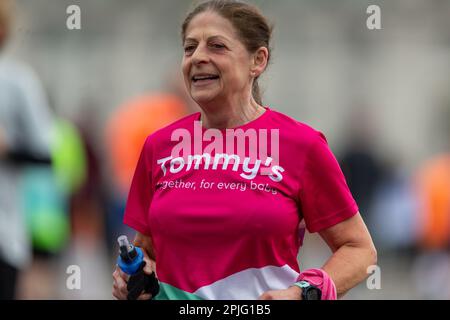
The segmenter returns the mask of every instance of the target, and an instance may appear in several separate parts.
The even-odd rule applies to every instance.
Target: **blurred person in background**
[[[285,115],[262,105],[258,82],[269,62],[272,29],[267,20],[256,7],[241,2],[231,1],[209,1],[201,4],[187,16],[182,29],[184,52],[182,67],[188,92],[201,108],[201,112],[186,117],[158,131],[147,138],[141,152],[128,198],[124,222],[137,231],[135,245],[144,248],[147,274],[155,272],[160,281],[161,290],[156,299],[278,299],[295,300],[308,299],[321,300],[339,298],[367,277],[367,267],[376,263],[376,251],[340,168],[322,133]],[[194,151],[201,159],[196,168],[188,169],[177,162],[170,161],[173,150],[179,143],[171,138],[176,129],[190,134],[190,149],[183,152],[183,160],[191,157],[193,144],[204,137],[194,136],[195,124],[201,125],[199,135],[209,129],[219,134],[225,134],[226,129],[279,130],[280,163],[285,174],[277,178],[258,171],[253,178],[245,179],[241,173],[247,164],[234,159],[234,171],[226,165],[209,168],[209,161],[197,152],[208,152],[204,149]],[[301,226],[302,219],[310,232],[319,232],[333,254],[321,269],[306,270],[300,273],[297,256],[304,230]],[[113,295],[118,299],[127,299],[127,276],[117,268],[113,274]],[[213,189],[200,187],[205,179],[218,184],[239,183],[249,185],[247,190]],[[197,188],[165,188],[165,182],[185,180],[197,184]],[[250,189],[250,183],[267,184],[272,191]],[[234,135],[227,132],[223,142],[215,141],[223,149]],[[142,293],[138,300],[152,299],[151,295]],[[210,156],[219,157],[219,151],[215,149]]]
[[[360,108],[353,108],[346,126],[347,130],[346,137],[346,145],[339,158],[340,163],[350,189],[360,207],[361,213],[371,231],[371,206],[375,192],[383,178],[384,171],[383,166],[374,149],[375,133],[376,128],[373,127],[373,118],[369,110],[365,109],[363,104]]]
[[[51,140],[52,118],[42,86],[38,78],[27,66],[7,58],[2,54],[0,58],[0,236],[2,240],[0,244],[0,299],[14,299],[16,295],[16,288],[19,272],[23,270],[29,266],[32,258],[31,243],[27,230],[26,221],[20,199],[20,184],[23,168],[28,165],[43,165],[47,166],[51,164]],[[0,4],[0,49],[4,49],[8,38],[11,33],[12,1],[2,0]]]
[[[350,189],[354,195],[360,207],[361,212],[371,232],[376,247],[384,254],[389,252],[396,255],[400,252],[411,253],[415,244],[416,226],[416,203],[411,185],[411,180],[409,175],[403,168],[400,161],[395,161],[396,155],[392,155],[392,160],[381,159],[376,151],[377,132],[376,121],[373,121],[375,115],[363,102],[352,108],[346,128],[345,141],[345,146],[340,156],[340,163]]]
[[[415,185],[418,196],[420,200],[420,223],[421,227],[418,236],[419,247],[425,250],[441,250],[450,248],[450,103],[447,102],[437,115],[433,127],[438,135],[437,140],[442,141],[439,152],[425,161],[418,169],[415,175]]]
[[[413,277],[417,290],[422,297],[428,299],[450,299],[450,179],[450,102],[445,105],[439,114],[433,126],[441,136],[437,138],[444,142],[440,152],[426,160],[418,169],[414,177],[414,187],[419,202],[417,240],[417,246],[419,250],[419,254],[413,268]],[[426,278],[428,286],[424,286],[418,279]]]
[[[62,252],[65,252],[70,236],[70,209],[69,202],[72,194],[77,191],[86,179],[84,149],[77,128],[69,121],[55,116],[52,127],[52,142],[50,147],[52,166],[27,166],[23,173],[20,185],[21,203],[26,216],[28,230],[33,246],[33,263],[30,269],[25,272],[20,283],[20,298],[27,299],[46,299],[58,297],[58,286],[65,281],[59,281],[55,275]]]
[[[407,258],[409,262],[416,253],[416,245],[418,225],[418,203],[414,191],[412,179],[410,173],[406,171],[400,161],[394,159],[385,163],[383,178],[376,189],[369,209],[371,213],[369,227],[372,233],[376,246],[383,255],[390,255],[391,258],[398,258],[402,257]]]

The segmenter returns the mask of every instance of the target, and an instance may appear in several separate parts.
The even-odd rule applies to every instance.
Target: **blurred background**
[[[122,225],[123,209],[132,173],[145,137],[156,129],[198,110],[183,92],[179,72],[182,55],[180,28],[182,20],[193,4],[184,0],[18,0],[14,1],[0,0],[0,297],[22,299],[111,299],[112,272],[117,254],[116,238],[121,234],[133,235],[133,231]],[[355,1],[351,0],[254,0],[275,25],[273,62],[263,78],[264,104],[323,131],[340,163],[378,249],[381,289],[370,290],[364,282],[348,294],[345,299],[450,299],[450,0]],[[299,255],[301,268],[320,267],[331,253],[318,236],[308,234]],[[368,5],[381,6],[382,30],[369,30],[366,25]],[[69,265],[78,265],[81,271],[81,290],[68,290],[66,284]],[[71,4],[80,7],[81,29],[70,30],[66,22],[77,11],[66,11]]]

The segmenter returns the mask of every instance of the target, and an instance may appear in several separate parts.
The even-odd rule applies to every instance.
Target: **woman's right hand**
[[[116,267],[112,275],[114,280],[112,293],[114,297],[118,300],[127,300],[128,292],[127,286],[130,276],[126,274],[116,265]],[[150,275],[154,272],[155,268],[155,261],[150,259],[148,255],[145,250],[142,250],[144,255],[144,260],[146,264],[144,268],[144,273]],[[137,300],[148,300],[152,299],[152,294],[147,294],[143,292],[138,298]]]

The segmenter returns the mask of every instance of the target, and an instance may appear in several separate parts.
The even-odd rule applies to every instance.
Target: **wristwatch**
[[[302,299],[305,300],[321,300],[322,293],[320,289],[310,284],[309,282],[305,281],[302,281],[294,283],[295,286],[297,286],[302,289]]]

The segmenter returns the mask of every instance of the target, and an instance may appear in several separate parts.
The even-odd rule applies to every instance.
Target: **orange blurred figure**
[[[155,131],[187,115],[189,110],[185,102],[175,94],[152,94],[142,96],[125,103],[112,117],[108,125],[107,132],[107,137],[112,158],[112,165],[121,194],[127,194],[141,150],[146,138]]]
[[[450,243],[450,154],[444,154],[434,158],[429,161],[420,169],[417,181],[417,185],[420,202],[420,224],[419,244],[424,249],[444,249],[449,247]]]

